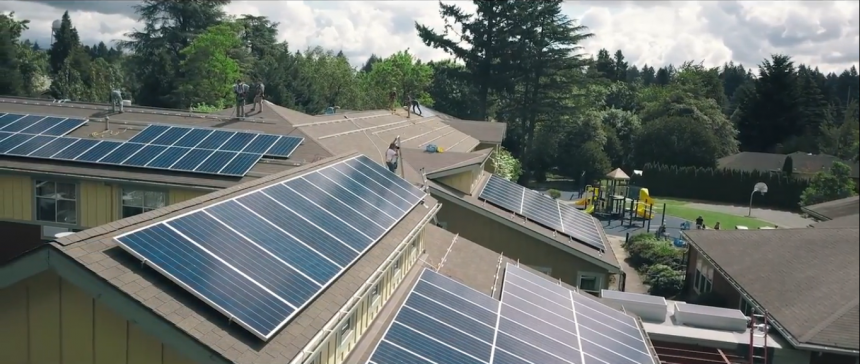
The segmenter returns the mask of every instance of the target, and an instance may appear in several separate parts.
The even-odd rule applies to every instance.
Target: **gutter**
[[[45,175],[65,177],[71,179],[91,180],[105,182],[124,183],[141,184],[166,187],[172,187],[208,191],[218,191],[228,187],[219,188],[217,187],[205,187],[197,185],[156,182],[145,180],[138,180],[114,178],[92,176],[87,175],[39,171],[35,171],[27,169],[23,169],[4,167],[0,167],[0,171],[6,171],[31,175]]]
[[[797,349],[846,355],[857,356],[860,354],[860,350],[845,349],[813,344],[807,344],[799,342],[793,335],[774,318],[772,314],[768,313],[768,323],[772,326],[793,346]],[[760,303],[759,303],[746,291],[712,259],[697,246],[694,241],[684,234],[687,241],[692,243],[700,257],[704,257],[708,263],[712,265],[726,280],[729,284],[741,294],[741,296],[754,306],[757,311],[762,312],[767,312]]]
[[[816,212],[812,210],[810,210],[805,207],[801,207],[801,210],[805,213],[809,215],[817,220],[822,221],[828,221],[832,219]]]

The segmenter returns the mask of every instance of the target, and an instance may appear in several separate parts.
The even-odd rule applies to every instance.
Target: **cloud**
[[[565,14],[589,27],[595,36],[584,44],[585,51],[594,54],[601,48],[621,49],[630,64],[649,65],[679,64],[690,59],[712,67],[728,61],[754,66],[772,54],[781,53],[793,56],[796,62],[816,66],[825,71],[839,71],[859,63],[860,4],[856,1],[806,1],[755,2],[735,1],[578,1],[564,3]],[[446,53],[425,46],[417,36],[413,25],[417,22],[440,30],[444,24],[438,13],[438,3],[434,1],[234,1],[225,8],[230,15],[250,14],[267,16],[278,23],[281,40],[287,40],[295,50],[315,46],[343,51],[357,66],[373,54],[384,56],[409,47],[412,53],[425,60],[447,58]],[[20,18],[31,19],[31,29],[24,35],[43,44],[49,42],[51,22],[67,10],[85,43],[120,40],[124,33],[138,26],[134,12],[135,1],[0,1],[0,11],[15,11]],[[466,10],[475,9],[471,1],[457,1]]]

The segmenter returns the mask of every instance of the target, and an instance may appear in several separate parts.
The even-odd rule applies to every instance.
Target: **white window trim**
[[[355,329],[354,331],[353,318],[351,314],[341,325],[338,330],[338,347],[342,348],[348,345],[354,335]],[[343,329],[346,328],[346,330]]]
[[[119,196],[120,208],[119,212],[121,218],[131,217],[124,215],[124,208],[127,207],[139,208],[142,210],[141,214],[169,205],[169,194],[167,191],[148,189],[144,188],[126,187],[122,187],[120,190],[120,198]],[[163,206],[159,207],[152,208],[146,207],[145,192],[153,193],[157,193],[163,195]],[[126,204],[123,198],[127,192],[140,192],[144,193],[143,200],[143,205],[139,206],[130,204]]]
[[[377,306],[380,300],[381,296],[381,283],[377,282],[370,290],[369,293],[371,306],[375,307],[376,306]]]
[[[577,276],[577,288],[585,292],[600,292],[603,286],[603,274],[592,272],[579,272]],[[582,278],[594,278],[598,290],[589,290],[581,289]]]
[[[32,192],[33,206],[32,217],[34,222],[45,223],[59,227],[68,227],[81,226],[80,199],[80,186],[77,182],[73,182],[64,180],[40,179],[33,179],[32,184],[33,189]],[[39,182],[53,183],[56,191],[56,184],[65,184],[74,186],[75,195],[74,199],[43,196],[38,195],[38,188]],[[57,201],[74,201],[75,223],[69,223],[57,221],[58,213]],[[54,221],[44,220],[40,220],[38,215],[38,203],[40,198],[49,199],[53,199],[55,202],[55,206]]]

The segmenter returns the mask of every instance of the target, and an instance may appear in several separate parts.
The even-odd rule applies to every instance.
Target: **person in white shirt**
[[[239,118],[245,118],[245,105],[247,94],[249,90],[249,86],[243,82],[239,78],[234,85],[233,90],[235,94],[236,98],[236,116]]]
[[[256,93],[254,97],[253,104],[251,111],[252,112],[256,111],[258,104],[260,112],[262,112],[262,102],[265,95],[265,86],[261,79],[256,86]]]
[[[400,148],[393,141],[386,152],[386,165],[392,173],[396,173],[398,162],[398,155],[397,150]]]

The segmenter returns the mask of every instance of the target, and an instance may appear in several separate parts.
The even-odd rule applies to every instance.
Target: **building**
[[[858,262],[860,233],[856,226],[847,228],[826,228],[710,231],[700,230],[684,232],[690,247],[688,256],[687,285],[690,294],[727,308],[737,309],[747,314],[753,312],[766,312],[777,333],[793,348],[804,355],[795,362],[813,364],[846,364],[857,363],[860,320],[860,275]]]
[[[850,197],[808,206],[804,206],[800,209],[811,217],[819,221],[819,223],[813,224],[813,227],[858,227],[860,219],[860,196]]]
[[[833,162],[840,161],[848,165],[852,169],[851,176],[856,182],[860,179],[860,163],[841,160],[837,157],[825,154],[815,154],[799,152],[788,154],[765,153],[755,152],[742,152],[730,156],[724,157],[719,159],[717,164],[719,168],[750,172],[756,170],[762,172],[773,172],[782,173],[783,166],[787,157],[791,157],[795,176],[806,178],[810,178],[818,172],[824,171],[828,171]]]

